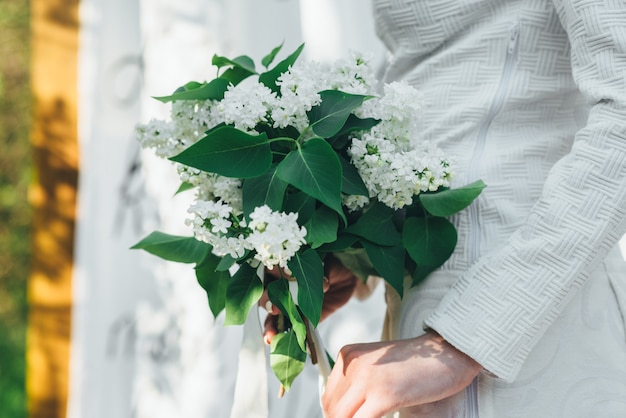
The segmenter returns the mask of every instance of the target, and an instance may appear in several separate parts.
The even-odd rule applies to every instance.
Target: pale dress
[[[445,417],[626,417],[626,266],[616,244],[626,231],[626,1],[616,0],[373,0],[377,32],[391,53],[384,81],[404,79],[424,93],[423,136],[457,157],[456,186],[482,179],[488,186],[477,202],[453,220],[459,232],[458,246],[450,261],[421,285],[406,291],[402,302],[389,290],[387,338],[404,338],[422,334],[424,327],[432,327],[458,348],[478,361],[486,369],[466,391],[418,416]],[[413,416],[407,410],[401,416]]]

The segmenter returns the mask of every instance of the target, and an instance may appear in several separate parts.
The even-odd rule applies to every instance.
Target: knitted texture
[[[442,0],[435,2],[417,0],[373,0],[378,34],[392,53],[385,80],[406,79],[425,94],[424,140],[434,141],[457,158],[458,185],[481,178],[489,185],[476,203],[454,219],[459,232],[459,245],[444,269],[468,271],[452,287],[426,322],[462,351],[479,361],[486,369],[505,380],[514,380],[530,351],[589,276],[626,231],[626,1],[618,0]]]

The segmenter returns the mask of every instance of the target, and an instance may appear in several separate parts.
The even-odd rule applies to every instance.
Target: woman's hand
[[[436,333],[431,330],[424,335],[413,339],[364,344],[349,345],[342,349],[327,383],[322,399],[326,418],[379,418],[388,413],[407,407],[435,402],[453,395],[467,387],[481,370],[481,366],[472,359],[452,346]]]
[[[359,279],[336,258],[332,254],[328,254],[324,260],[324,292],[325,292],[320,322],[341,307],[346,304],[353,294]],[[276,307],[272,305],[265,290],[260,300],[259,304],[268,310],[268,315],[265,322],[264,341],[270,345],[273,336],[277,334],[276,317],[280,312]],[[284,271],[282,272],[276,268],[272,270],[267,270],[267,273],[277,278],[291,278]]]

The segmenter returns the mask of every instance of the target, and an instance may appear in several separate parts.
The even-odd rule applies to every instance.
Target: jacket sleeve
[[[513,234],[507,244],[496,252],[480,259],[453,287],[426,321],[426,326],[433,328],[452,344],[482,364],[485,369],[506,381],[514,380],[532,348],[562,311],[568,302],[626,231],[626,2],[622,0],[553,0],[570,41],[573,76],[581,92],[592,106],[588,122],[576,135],[571,152],[554,166],[546,180],[542,194],[525,224]]]

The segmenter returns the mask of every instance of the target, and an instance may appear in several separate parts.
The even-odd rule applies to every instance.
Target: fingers
[[[325,294],[330,288],[330,281],[325,275],[323,278],[323,290]]]
[[[343,282],[356,284],[357,278],[352,271],[347,268],[332,254],[327,254],[324,260],[324,276],[328,278],[332,286],[336,285]]]
[[[437,403],[439,409],[445,407],[440,401],[462,391],[475,377],[481,371],[481,366],[463,353],[456,349],[435,332],[430,331],[421,336],[409,339],[347,346],[342,349],[328,381],[322,400],[323,407],[329,418],[377,418],[387,413],[411,406]],[[432,409],[434,404],[419,408],[420,412]]]
[[[362,397],[363,391],[357,390],[348,390],[348,392],[342,395],[338,400],[338,402],[328,407],[328,409],[325,408],[328,418],[350,418],[355,417],[358,415],[365,403],[365,399]],[[364,414],[366,413],[364,409],[359,415],[363,417],[374,418],[380,418]]]
[[[265,320],[263,337],[265,344],[270,345],[272,340],[274,336],[278,334],[278,328],[277,324],[278,318],[276,315],[268,315]]]
[[[277,315],[281,312],[269,299],[267,291],[265,289],[259,300],[258,305],[262,307],[266,310],[268,314],[265,320],[264,326],[263,337],[264,342],[268,345],[270,345],[273,338],[278,332],[277,319]]]
[[[363,381],[347,380],[344,371],[344,364],[340,353],[338,360],[329,377],[325,391],[322,398],[323,407],[327,418],[352,418],[356,417],[365,418],[379,418],[384,415],[385,411],[379,408],[375,408],[375,403],[366,397],[366,391],[363,385],[369,384]]]
[[[275,279],[279,279],[283,278],[292,280],[291,274],[292,275],[291,271],[286,267],[282,267],[274,266],[270,269],[271,268],[265,268],[265,272],[269,275],[273,277]]]
[[[270,301],[267,290],[264,290],[259,300],[258,305],[262,307],[271,315],[278,315],[281,311]]]

